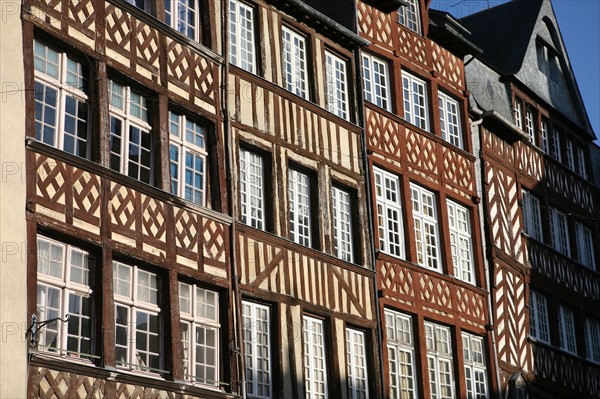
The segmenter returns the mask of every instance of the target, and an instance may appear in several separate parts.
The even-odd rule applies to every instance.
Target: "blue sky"
[[[593,128],[596,136],[600,137],[600,0],[552,0],[552,2],[569,58]],[[459,18],[486,9],[488,5],[492,7],[507,2],[506,0],[432,0],[431,7],[449,12]]]

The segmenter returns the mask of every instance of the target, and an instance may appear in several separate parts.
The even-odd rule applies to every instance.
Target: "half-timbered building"
[[[25,124],[27,216],[27,313],[29,357],[27,397],[99,397],[122,398],[149,397],[231,397],[240,392],[240,358],[237,352],[232,284],[231,243],[232,220],[230,213],[226,169],[227,158],[223,116],[223,40],[220,2],[179,1],[25,0],[22,6],[26,120]]]
[[[244,329],[243,359],[248,397],[325,398],[339,394],[347,398],[379,397],[379,383],[375,287],[370,254],[364,179],[360,97],[356,90],[355,48],[366,43],[356,33],[303,2],[288,0],[277,0],[244,2],[231,0],[228,85],[228,128],[231,132],[235,189],[232,197],[234,201],[236,280]],[[352,2],[337,2],[339,16],[355,15]],[[313,2],[316,8],[328,6]]]
[[[595,137],[586,113],[551,4],[549,0],[516,0],[460,20],[472,33],[472,38],[483,51],[482,55],[467,66],[467,81],[472,92],[470,112],[473,123],[479,126],[477,134],[481,143],[485,217],[487,228],[487,257],[492,271],[492,297],[495,337],[501,388],[509,397],[550,398],[585,398],[599,396],[599,281],[597,271],[599,191],[593,180],[590,148]]]
[[[483,260],[474,151],[467,111],[468,92],[465,79],[463,57],[479,50],[467,39],[468,31],[450,15],[429,9],[430,1],[411,0],[387,14],[367,2],[358,1],[358,26],[360,34],[372,43],[361,51],[365,125],[374,242],[382,342],[381,347],[384,387],[383,398],[434,398],[481,397],[490,395],[496,385],[491,340],[487,330],[489,321],[486,276]]]

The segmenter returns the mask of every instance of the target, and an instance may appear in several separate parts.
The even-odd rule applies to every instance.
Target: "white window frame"
[[[416,251],[417,253],[417,265],[442,273],[442,263],[440,245],[440,238],[438,222],[438,215],[436,195],[432,192],[418,185],[410,183],[412,212],[414,227]]]
[[[34,85],[35,121],[36,139],[40,141],[74,155],[89,159],[91,152],[91,128],[92,116],[90,110],[89,97],[85,90],[88,83],[87,70],[83,64],[76,61],[66,53],[57,51],[36,39],[34,43]],[[68,111],[68,102],[72,102],[75,107],[75,115]],[[73,149],[66,148],[70,138],[73,142]],[[68,126],[71,122],[75,131],[67,132]],[[81,152],[78,146],[85,142],[85,150]],[[44,134],[48,128],[52,131],[49,138]],[[51,60],[49,54],[52,54],[55,60]],[[54,69],[55,73],[49,72],[49,69]],[[53,90],[54,96],[48,92]],[[79,125],[85,123],[85,128]],[[79,132],[81,127],[84,132]],[[54,112],[54,118],[50,117]]]
[[[142,182],[149,184],[153,184],[153,133],[150,123],[150,112],[147,105],[149,99],[127,86],[122,85],[112,80],[108,81],[110,128],[110,165],[112,169]],[[136,147],[148,153],[149,160],[146,165],[141,157],[138,162],[130,157],[131,147]],[[113,130],[113,120],[120,121],[121,127],[119,134],[120,146],[113,149],[113,141],[117,139],[117,134]],[[132,129],[139,131],[139,143],[131,141]],[[142,179],[142,169],[148,171],[148,179]],[[138,170],[136,174],[130,165],[137,165]],[[147,139],[149,145],[145,148],[143,138]],[[131,111],[135,109],[140,115],[136,115]],[[118,159],[118,171],[115,167]]]
[[[586,349],[586,358],[591,361],[595,363],[600,364],[600,320],[593,318],[587,318],[585,323]]]
[[[431,399],[455,399],[454,375],[452,349],[452,341],[450,327],[444,326],[426,321],[424,323],[426,339],[428,375],[429,375],[430,395]],[[445,377],[444,381],[441,380],[444,375]]]
[[[391,111],[390,84],[389,77],[389,70],[388,63],[372,55],[363,53],[362,56],[363,78],[365,100],[388,111]]]
[[[526,108],[525,115],[525,122],[526,132],[528,136],[529,142],[535,146],[537,145],[535,125],[535,116],[534,111],[530,108],[532,107],[527,106]]]
[[[577,354],[577,342],[575,328],[575,318],[573,309],[563,304],[559,304],[559,339],[560,348],[572,354]]]
[[[270,307],[268,306],[248,301],[242,301],[243,324],[245,353],[246,383],[247,394],[249,398],[267,399],[272,397],[272,388],[273,382],[271,368],[271,352],[272,354],[270,331]]]
[[[195,41],[199,41],[200,35],[200,15],[199,0],[164,0],[166,24],[185,36]],[[186,17],[185,21],[181,19],[182,14]]]
[[[235,0],[229,0],[230,11],[229,24],[229,45],[230,63],[251,73],[256,73],[256,54],[255,31],[255,8],[241,1]]]
[[[461,280],[471,284],[475,284],[475,274],[473,256],[473,249],[471,230],[470,211],[465,207],[451,200],[447,200],[447,206],[449,225],[452,260],[454,268],[454,275]]]
[[[588,177],[587,172],[586,160],[585,155],[585,151],[583,147],[579,146],[577,149],[577,170],[580,177],[587,180]]]
[[[347,64],[345,60],[334,54],[328,51],[325,51],[326,69],[326,85],[327,103],[328,111],[346,120],[349,120],[349,108],[348,87]]]
[[[483,338],[466,332],[462,332],[462,337],[463,351],[467,397],[476,399],[488,398],[489,395],[487,381],[487,371],[484,342]]]
[[[239,181],[240,187],[240,214],[242,223],[244,223],[258,229],[264,230],[266,225],[265,202],[265,194],[266,196],[264,171],[265,161],[264,157],[241,147],[239,152],[240,160],[240,177]]]
[[[540,200],[528,191],[524,190],[522,192],[523,203],[522,207],[524,223],[524,230],[527,235],[543,243],[543,235]]]
[[[426,131],[429,131],[429,106],[427,86],[427,82],[405,71],[402,71],[403,100],[404,102],[404,119],[408,122]]]
[[[115,310],[115,329],[116,333],[115,350],[117,368],[153,373],[163,373],[163,343],[161,337],[164,331],[163,324],[162,310],[160,306],[161,294],[161,284],[160,277],[156,274],[140,268],[113,260],[113,294]],[[137,321],[140,314],[148,317],[148,329],[151,325],[150,318],[156,317],[156,327],[155,331],[138,329]],[[147,355],[147,360],[152,357],[157,359],[159,363],[153,366],[143,363],[140,353]],[[137,348],[137,334],[145,334],[146,348]],[[151,337],[155,337],[157,346],[156,351],[151,351],[150,342]],[[119,308],[126,310],[126,320],[119,320]],[[119,360],[117,352],[120,349],[125,351],[125,357],[123,361]],[[119,342],[119,336],[125,337],[124,342]],[[120,335],[119,330],[123,330]]]
[[[514,106],[514,112],[515,124],[518,128],[522,130],[523,129],[522,110],[522,105],[520,101],[521,100],[515,99]]]
[[[547,119],[543,118],[542,117],[541,124],[542,148],[542,151],[546,154],[550,154],[549,130],[549,123]]]
[[[573,142],[570,138],[566,138],[566,157],[565,162],[568,169],[574,172],[576,171],[575,167],[574,148]]]
[[[285,88],[289,91],[303,98],[308,99],[309,97],[307,59],[308,61],[307,48],[307,44],[306,37],[302,36],[286,26],[282,26],[282,44],[283,48],[282,55],[284,80]]]
[[[420,13],[419,0],[406,0],[407,5],[401,6],[398,10],[398,22],[402,25],[415,32],[418,34],[421,34],[421,26]]]
[[[346,327],[346,348],[348,368],[348,399],[369,399],[369,383],[367,361],[367,349],[366,345],[365,332],[355,329]]]
[[[290,239],[298,244],[310,247],[312,246],[312,223],[311,184],[311,179],[309,175],[296,169],[290,168],[288,174],[288,204]]]
[[[552,245],[555,250],[566,256],[571,256],[570,246],[568,220],[567,214],[560,211],[556,208],[550,207],[549,211]]]
[[[150,0],[126,0],[127,2],[144,11],[148,13],[150,12]]]
[[[530,290],[530,335],[541,342],[550,344],[550,332],[548,308],[546,296],[540,294],[534,290]]]
[[[552,158],[556,160],[557,161],[562,163],[562,158],[561,139],[559,130],[553,128],[551,154]]]
[[[438,92],[438,100],[442,138],[457,147],[463,148],[462,137],[461,111],[460,111],[459,102],[443,92]]]
[[[74,246],[70,245],[38,235],[37,240],[37,308],[36,312],[38,324],[57,317],[64,320],[68,317],[66,322],[59,320],[46,324],[39,334],[38,348],[43,351],[52,352],[70,359],[91,360],[100,357],[94,355],[95,330],[94,313],[94,293],[93,289],[94,259],[86,252]],[[84,323],[88,325],[89,334],[84,334]],[[75,343],[76,350],[69,348],[71,343]],[[82,261],[79,265],[74,261],[77,257]],[[54,291],[54,301],[50,297],[50,291]],[[83,352],[83,346],[87,346],[89,350]],[[77,313],[69,310],[74,308],[78,308]],[[74,329],[78,330],[77,334],[70,333]]]
[[[350,192],[335,186],[332,186],[332,209],[334,233],[334,252],[337,257],[347,262],[354,262],[354,253],[352,209],[352,198]]]
[[[184,349],[183,366],[185,379],[203,386],[214,387],[220,387],[220,349],[219,296],[218,292],[200,287],[194,284],[179,282],[180,317],[181,321],[182,343]],[[206,354],[212,352],[214,358],[212,362],[207,361]],[[197,367],[203,368],[203,376],[196,373]],[[213,370],[213,379],[209,378],[209,370]],[[212,346],[207,338],[212,334]],[[204,337],[204,341],[200,341],[197,337]],[[201,353],[205,355],[204,359],[200,358]],[[201,331],[204,333],[199,335],[197,331]],[[189,334],[185,335],[186,328]],[[207,301],[212,297],[212,302]]]
[[[171,192],[176,195],[201,206],[206,206],[207,154],[206,145],[207,135],[207,130],[205,126],[190,119],[185,115],[169,111],[169,156],[171,180]],[[193,157],[193,161],[200,159],[200,171],[195,164],[190,168],[187,164],[187,160],[188,156]],[[192,181],[195,182],[197,176],[200,176],[200,184],[193,183],[187,184],[189,174],[193,175]]]
[[[576,222],[575,227],[578,257],[579,263],[592,270],[596,269],[595,263],[594,244],[592,230],[580,222]]]
[[[389,309],[385,309],[386,346],[389,366],[389,396],[394,399],[413,398],[418,397],[418,380],[416,366],[413,328],[412,317]]]
[[[379,241],[379,249],[385,253],[398,258],[405,259],[405,246],[403,226],[403,221],[402,200],[400,188],[400,177],[373,166],[374,182],[376,193],[376,199]]]
[[[328,394],[327,365],[324,326],[324,321],[304,314],[303,319],[304,375],[305,397],[313,399],[328,399]]]

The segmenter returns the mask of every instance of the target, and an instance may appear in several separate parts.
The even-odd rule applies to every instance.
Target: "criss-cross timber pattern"
[[[534,370],[536,377],[561,384],[568,389],[581,392],[581,397],[600,397],[600,373],[596,367],[571,355],[565,354],[555,350],[550,349],[542,345],[535,345],[534,354]]]
[[[358,24],[360,32],[371,41],[390,48],[393,48],[392,24],[397,22],[391,20],[392,17],[380,12],[372,7],[358,1]],[[394,12],[390,15],[396,15]]]
[[[382,114],[373,110],[367,106],[366,111],[367,130],[368,138],[368,143],[371,149],[384,150],[388,155],[399,159],[401,154],[401,143],[403,143],[403,134],[401,133],[403,130],[398,122],[386,117]]]
[[[372,285],[368,276],[346,268],[338,265],[323,261],[304,254],[290,247],[291,244],[284,241],[273,243],[256,239],[250,235],[239,233],[238,272],[242,284],[253,290],[262,290],[298,299],[336,312],[358,316],[371,320],[373,316],[373,306],[372,302],[373,294]]]
[[[433,43],[432,47],[433,65],[434,69],[440,74],[442,81],[461,91],[465,89],[463,67],[463,61],[448,51],[437,44]]]
[[[30,369],[30,385],[28,398],[53,399],[101,399],[106,397],[105,392],[107,382],[98,378],[45,368],[32,366]]]
[[[486,300],[484,295],[464,287],[455,287],[445,278],[427,274],[404,267],[399,263],[378,260],[377,264],[378,272],[378,283],[380,288],[384,290],[386,296],[394,300],[399,300],[415,308],[422,305],[431,311],[444,313],[448,315],[459,313],[461,318],[483,327],[487,319],[485,308]],[[456,294],[452,293],[456,288]]]
[[[444,179],[456,188],[464,190],[471,194],[475,194],[474,180],[474,162],[458,152],[445,146],[444,145],[443,150]]]
[[[548,249],[548,247],[531,239],[528,244],[530,262],[533,270],[553,280],[571,290],[595,301],[600,301],[600,279],[597,274],[591,270],[584,267],[567,257],[561,255],[555,251]]]
[[[587,182],[574,174],[567,172],[563,168],[552,162],[546,162],[545,167],[545,181],[546,185],[564,198],[569,200],[573,204],[580,207],[584,211],[595,215],[597,202],[594,198],[591,187]]]
[[[68,226],[82,232],[84,236],[94,235],[94,239],[99,239],[102,224],[106,226],[112,240],[163,259],[177,259],[182,256],[188,259],[184,264],[193,267],[200,262],[220,269],[218,275],[222,275],[227,268],[227,225],[211,217],[188,209],[182,208],[139,191],[123,181],[112,181],[107,176],[99,175],[87,170],[69,165],[63,161],[40,154],[35,154],[35,199],[32,203],[32,209],[45,220],[51,219],[54,226]],[[175,238],[175,244],[170,250],[167,241],[168,236]],[[102,195],[106,190],[108,195]]]

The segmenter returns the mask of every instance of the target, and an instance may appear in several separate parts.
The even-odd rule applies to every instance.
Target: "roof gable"
[[[480,60],[503,76],[514,76],[518,82],[525,86],[545,102],[554,108],[579,127],[591,138],[595,138],[567,53],[550,0],[514,0],[464,18],[460,20],[472,33],[471,40],[483,50]]]

